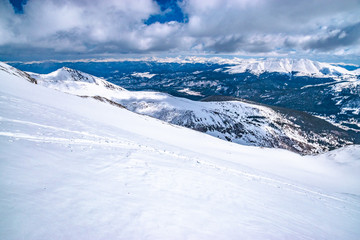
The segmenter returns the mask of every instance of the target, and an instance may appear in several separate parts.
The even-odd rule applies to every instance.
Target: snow
[[[199,92],[193,91],[188,88],[183,88],[185,89],[178,90],[178,92],[185,93],[189,95],[198,96],[204,96]]]
[[[360,79],[356,79],[358,80],[348,81],[340,82],[336,84],[333,85],[332,90],[336,92],[340,92],[345,89],[349,89],[351,91],[356,91],[356,89],[360,88]]]
[[[354,146],[323,155],[306,157],[282,150],[242,146],[226,142],[198,132],[172,125],[91,99],[81,98],[31,83],[18,76],[0,70],[0,190],[0,239],[357,239],[359,235],[360,215],[359,146]],[[2,67],[12,71],[7,65],[1,63]]]
[[[359,68],[357,69],[356,69],[352,71],[351,72],[355,75],[360,75],[360,68]]]
[[[149,72],[145,72],[141,73],[139,72],[135,72],[131,74],[132,76],[136,77],[145,78],[149,78],[149,79],[157,75],[158,74],[150,74]]]

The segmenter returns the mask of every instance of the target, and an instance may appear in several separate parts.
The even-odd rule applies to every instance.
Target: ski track
[[[17,140],[21,139],[29,141],[38,142],[57,144],[61,144],[97,146],[102,146],[125,149],[133,151],[138,150],[146,151],[172,157],[190,162],[195,165],[216,170],[226,174],[231,174],[244,177],[249,180],[256,181],[274,187],[281,188],[301,194],[307,194],[310,196],[316,197],[320,199],[324,198],[349,204],[356,206],[359,205],[351,201],[309,189],[295,184],[264,176],[236,169],[232,169],[228,167],[191,157],[181,155],[171,152],[136,143],[128,140],[110,137],[105,137],[87,132],[74,130],[41,124],[27,121],[6,118],[0,116],[0,122],[11,122],[30,126],[34,126],[59,132],[63,132],[75,134],[85,137],[95,138],[97,140],[93,140],[82,138],[70,138],[72,139],[58,137],[36,136],[18,132],[0,132],[0,136],[6,137]],[[353,210],[360,213],[360,209],[353,209]]]

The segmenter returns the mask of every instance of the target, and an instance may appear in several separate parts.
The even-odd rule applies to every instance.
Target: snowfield
[[[227,142],[198,132],[164,122],[88,98],[81,98],[31,83],[9,66],[1,63],[0,84],[0,239],[190,239],[358,239],[360,235],[360,146],[350,146],[318,156],[303,156],[284,150],[244,146]]]

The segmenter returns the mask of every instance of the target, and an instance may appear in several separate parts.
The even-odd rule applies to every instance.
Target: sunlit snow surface
[[[360,232],[360,187],[359,146],[353,146],[315,157],[303,157],[284,150],[248,147],[226,142],[201,133],[175,126],[91,99],[86,99],[59,92],[28,82],[20,77],[0,70],[0,239],[358,239]]]

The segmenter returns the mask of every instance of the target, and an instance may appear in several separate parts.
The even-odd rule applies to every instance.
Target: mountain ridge
[[[303,154],[312,154],[330,150],[346,145],[360,142],[359,138],[352,132],[347,132],[322,120],[302,113],[287,109],[287,110],[248,102],[234,102],[203,103],[174,97],[166,94],[153,92],[131,92],[120,87],[113,92],[112,89],[106,89],[106,81],[92,76],[94,82],[103,83],[94,89],[92,83],[83,85],[79,79],[88,79],[84,77],[73,79],[73,75],[65,73],[69,71],[76,72],[75,76],[88,75],[79,71],[66,68],[62,68],[52,73],[45,75],[31,74],[40,84],[45,86],[77,95],[101,98],[107,98],[107,102],[117,103],[132,111],[154,117],[167,122],[200,131],[225,140],[247,145],[253,145],[257,146],[283,148]],[[66,77],[59,81],[48,77],[53,75]]]

